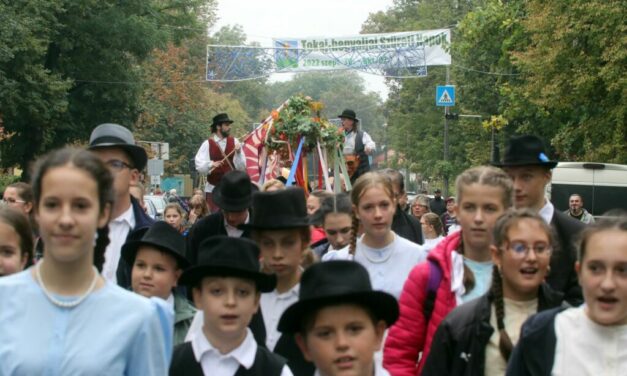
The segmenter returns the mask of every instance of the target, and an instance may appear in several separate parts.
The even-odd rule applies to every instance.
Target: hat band
[[[110,143],[119,143],[128,145],[130,144],[126,141],[120,138],[113,136],[104,136],[94,139],[91,143],[91,145],[96,146],[99,144]]]

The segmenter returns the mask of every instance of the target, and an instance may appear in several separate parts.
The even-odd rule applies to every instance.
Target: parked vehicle
[[[156,215],[155,219],[157,220],[161,220],[165,217],[163,216],[165,207],[167,204],[163,196],[157,195],[145,195],[144,200],[147,206],[151,204],[155,206],[156,211]]]
[[[547,193],[557,210],[564,211],[568,209],[568,202],[571,194],[577,193],[582,196],[585,209],[595,216],[599,216],[612,209],[620,209],[627,210],[627,165],[600,163],[578,162],[560,162],[553,171],[551,184],[547,186]]]

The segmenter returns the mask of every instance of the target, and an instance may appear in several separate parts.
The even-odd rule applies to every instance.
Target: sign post
[[[451,85],[445,85],[441,86],[436,86],[436,106],[444,107],[445,118],[444,129],[444,159],[445,163],[448,159],[448,117],[449,107],[455,106],[455,87]],[[445,174],[444,177],[444,188],[443,186],[445,197],[449,196],[448,195],[448,175]],[[449,68],[447,65],[447,78],[447,84],[449,81]]]

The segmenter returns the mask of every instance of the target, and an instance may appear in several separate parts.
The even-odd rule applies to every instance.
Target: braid
[[[108,237],[109,229],[106,225],[97,230],[97,238],[96,243],[94,249],[94,264],[100,273],[102,271],[105,260],[105,252],[107,247],[110,242],[109,235]]]
[[[354,212],[353,214],[352,212],[352,232],[350,241],[349,246],[349,254],[354,256],[356,252],[356,243],[358,234],[359,226],[359,220]]]
[[[498,267],[494,264],[493,271],[491,293],[495,309],[497,325],[497,328],[499,332],[499,350],[506,362],[509,360],[513,347],[511,340],[505,328],[504,321],[505,311],[503,297],[502,279]]]
[[[474,288],[476,284],[476,280],[474,274],[471,269],[467,266],[465,262],[463,264],[463,284],[465,291],[464,295],[470,293]],[[464,255],[464,251],[463,238],[460,236],[459,254]]]

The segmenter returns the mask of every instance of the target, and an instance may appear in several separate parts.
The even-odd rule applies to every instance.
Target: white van
[[[627,210],[627,165],[581,162],[560,162],[553,171],[551,184],[547,185],[547,193],[557,210],[564,211],[568,209],[568,201],[571,194],[577,193],[583,196],[584,208],[597,217],[612,209],[620,209]]]

